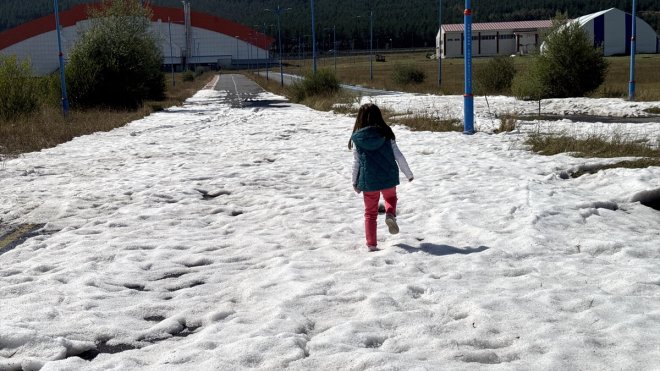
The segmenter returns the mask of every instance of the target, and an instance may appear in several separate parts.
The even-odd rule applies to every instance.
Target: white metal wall
[[[200,63],[216,63],[220,60],[226,61],[229,56],[233,60],[262,60],[268,58],[268,51],[253,45],[246,40],[239,39],[232,35],[228,35],[192,26],[192,56],[188,62],[193,64]],[[15,55],[21,60],[29,59],[34,75],[45,75],[58,70],[59,66],[57,35],[54,30],[25,40],[0,51],[1,55]],[[170,42],[169,23],[161,21],[152,22],[152,30],[159,40],[159,44],[163,57],[163,64],[182,64],[182,51],[185,47],[185,28],[183,24],[171,23],[172,47],[172,52],[170,52]],[[89,20],[79,22],[74,26],[63,28],[61,33],[63,52],[66,60],[72,47],[78,39],[80,33],[89,25]]]

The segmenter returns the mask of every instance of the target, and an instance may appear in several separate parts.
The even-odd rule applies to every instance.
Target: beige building
[[[472,23],[472,55],[476,57],[481,56],[490,56],[520,54],[527,54],[537,51],[543,41],[543,33],[552,26],[552,20],[538,20],[534,21],[506,22]],[[444,58],[453,58],[462,57],[464,53],[464,24],[447,24],[442,26],[436,37],[436,54]]]

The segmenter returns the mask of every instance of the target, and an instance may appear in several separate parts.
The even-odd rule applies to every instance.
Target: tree
[[[511,57],[500,56],[491,59],[483,65],[476,66],[474,75],[475,91],[479,94],[489,95],[494,94],[505,94],[509,93],[514,78],[516,73],[516,69]]]
[[[593,45],[585,30],[583,30],[577,22],[567,23],[559,19],[546,38],[540,54],[536,56],[530,68],[531,72],[514,80],[514,91],[523,84],[528,88],[534,87],[541,90],[526,93],[539,99],[546,98],[562,98],[583,96],[595,90],[603,83],[608,65],[600,48]],[[525,81],[531,78],[538,80],[532,83]]]
[[[38,107],[39,99],[37,87],[31,73],[30,63],[26,60],[21,62],[17,60],[16,56],[4,56],[0,55],[0,119],[11,120],[23,115],[29,114],[35,111]]]
[[[163,99],[165,90],[165,79],[161,70],[162,58],[157,37],[149,31],[151,11],[134,0],[104,0],[99,9],[89,8],[91,25],[71,51],[69,63],[66,68],[67,79],[70,89],[71,104],[85,107],[94,106],[122,107],[131,108],[137,107],[146,99]]]

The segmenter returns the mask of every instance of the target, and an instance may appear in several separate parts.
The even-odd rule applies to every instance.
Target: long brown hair
[[[360,107],[353,129],[352,134],[359,130],[368,127],[375,127],[379,128],[381,133],[386,139],[395,140],[395,135],[389,126],[385,123],[380,110],[374,103],[366,103]],[[349,139],[347,148],[352,149],[352,140]]]

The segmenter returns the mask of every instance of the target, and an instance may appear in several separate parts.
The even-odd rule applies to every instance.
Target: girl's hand
[[[412,177],[408,179],[410,183],[411,182],[414,180],[414,177]]]
[[[361,191],[358,187],[357,189],[357,186],[353,186],[354,191],[358,194],[362,192]]]

